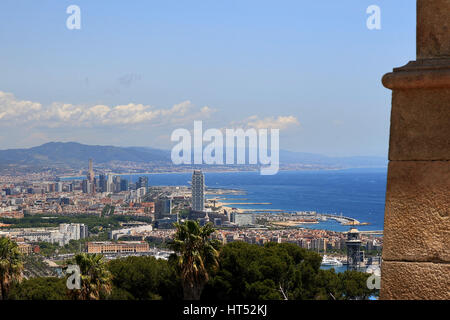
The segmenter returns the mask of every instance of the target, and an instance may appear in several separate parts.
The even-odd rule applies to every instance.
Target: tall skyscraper
[[[87,178],[91,184],[92,183],[94,182],[95,173],[94,175],[93,167],[93,163],[92,159],[89,159],[89,169],[87,174]]]
[[[204,211],[205,207],[204,208],[205,198],[205,189],[204,176],[201,170],[194,170],[192,177],[192,187],[191,185],[192,193],[192,210],[197,211]]]
[[[129,187],[129,184],[127,179],[121,179],[120,182],[120,191],[128,191]]]
[[[114,176],[113,180],[114,188],[113,192],[116,193],[120,192],[121,190],[121,177],[119,176]]]
[[[146,192],[148,191],[148,177],[146,177],[142,176],[141,178],[140,176],[136,184],[136,189],[143,188],[145,188]]]
[[[89,169],[87,175],[87,179],[90,185],[90,189],[89,189],[88,193],[95,193],[95,174],[93,168],[93,163],[92,159],[89,159]]]
[[[106,192],[113,192],[114,190],[113,175],[109,174],[107,177],[106,190]]]
[[[62,192],[63,190],[63,183],[59,181],[57,183],[56,181],[55,187],[55,191],[58,192]]]
[[[104,174],[100,174],[99,177],[99,188],[101,192],[106,192],[107,190],[107,176]]]
[[[92,191],[92,185],[89,181],[89,180],[86,179],[82,181],[82,189],[83,193],[91,193]]]

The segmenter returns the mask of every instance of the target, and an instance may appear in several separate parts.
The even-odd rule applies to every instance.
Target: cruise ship
[[[341,262],[335,258],[330,258],[325,255],[324,254],[321,265],[332,266],[338,266],[338,267],[343,265],[342,262]]]

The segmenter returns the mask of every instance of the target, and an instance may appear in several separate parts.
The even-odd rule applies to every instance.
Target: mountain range
[[[145,147],[124,147],[91,145],[87,145],[74,142],[51,142],[39,146],[25,149],[14,149],[0,150],[0,165],[7,165],[12,164],[21,165],[44,166],[60,165],[71,166],[79,166],[81,162],[84,166],[88,159],[92,159],[96,163],[107,163],[111,161],[117,161],[140,162],[168,165],[172,164],[170,155],[172,151]],[[386,167],[387,163],[387,159],[383,157],[360,156],[346,157],[329,157],[324,155],[280,150],[280,165],[294,165],[298,164],[309,165],[332,166],[349,168],[360,167]]]

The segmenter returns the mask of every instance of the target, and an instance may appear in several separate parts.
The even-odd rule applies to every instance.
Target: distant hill
[[[41,166],[64,165],[77,167],[82,163],[84,167],[87,160],[92,158],[95,163],[106,163],[112,161],[121,161],[140,162],[166,164],[171,164],[170,151],[145,147],[123,147],[92,145],[87,145],[74,142],[51,142],[39,146],[26,149],[16,149],[0,150],[0,165],[15,164]],[[383,157],[330,157],[318,154],[295,152],[280,150],[280,161],[281,165],[293,165],[297,164],[329,166],[350,168],[361,167],[385,167],[387,164],[387,159]]]
[[[92,159],[96,163],[104,163],[115,160],[120,161],[145,162],[170,162],[170,152],[158,149],[135,147],[123,147],[90,145],[86,145],[74,142],[60,143],[62,142],[52,142],[27,149],[18,149],[0,150],[0,163],[3,164],[15,163],[27,165],[38,165],[61,164],[69,165],[82,163],[85,164],[88,159]]]

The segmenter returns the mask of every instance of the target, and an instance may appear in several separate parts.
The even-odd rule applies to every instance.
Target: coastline
[[[278,172],[304,172],[327,171],[342,171],[356,169],[386,169],[387,171],[387,166],[377,166],[375,167],[353,167],[331,168],[302,168],[304,169],[296,168],[280,168]],[[149,172],[135,173],[137,172],[129,173],[117,173],[111,172],[107,174],[118,176],[130,176],[149,175],[172,174],[179,174],[192,173],[194,168],[181,171],[167,171],[153,172]],[[257,168],[253,170],[217,170],[205,171],[202,169],[205,174],[210,173],[241,173],[260,172]],[[81,176],[59,176],[60,179],[70,180],[71,179],[75,180],[84,179],[86,176]]]

